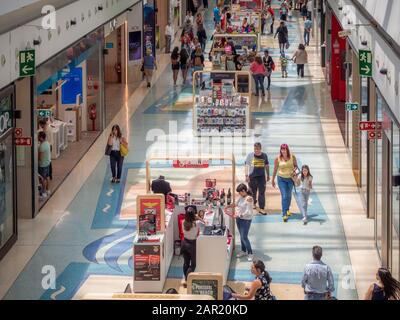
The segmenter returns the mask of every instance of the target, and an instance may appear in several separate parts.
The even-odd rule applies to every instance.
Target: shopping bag
[[[121,142],[120,148],[120,152],[122,157],[126,157],[128,155],[129,151],[128,147],[127,147],[123,144]]]

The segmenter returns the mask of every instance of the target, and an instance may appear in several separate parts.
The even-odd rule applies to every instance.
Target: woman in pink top
[[[260,56],[256,56],[254,61],[251,65],[250,70],[252,74],[255,81],[256,87],[256,96],[259,96],[259,89],[263,90],[262,91],[263,96],[265,96],[264,80],[266,75],[266,70],[264,65]]]

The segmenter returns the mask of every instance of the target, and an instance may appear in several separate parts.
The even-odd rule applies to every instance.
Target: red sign
[[[176,168],[209,168],[209,161],[207,160],[184,160],[186,161],[175,160],[173,163],[173,167]]]
[[[30,146],[28,147],[32,146],[32,138],[30,137],[19,137],[21,138],[16,138],[15,141],[16,146]]]
[[[165,228],[164,222],[165,218],[165,200],[164,195],[154,194],[156,195],[142,196],[137,196],[137,220],[139,221],[138,226],[138,231],[140,234],[140,231],[145,232],[148,234],[153,234],[157,232],[163,232]],[[155,230],[151,230],[152,225],[154,217],[155,215]]]
[[[16,128],[15,131],[15,137],[18,138],[22,137],[22,132],[23,132],[22,128]]]
[[[377,132],[373,131],[369,131],[368,134],[368,139],[371,140],[381,140],[382,138],[382,132],[380,131]]]
[[[365,122],[360,122],[359,125],[359,129],[362,131],[369,131],[382,130],[383,126],[383,123],[381,122],[375,122],[367,121]]]

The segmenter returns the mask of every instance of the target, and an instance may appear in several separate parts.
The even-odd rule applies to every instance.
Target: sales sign
[[[173,168],[209,168],[209,161],[207,160],[189,160],[183,161],[179,160],[175,160],[173,163]]]
[[[349,111],[358,111],[359,109],[359,104],[357,103],[346,103],[345,106],[346,106],[346,110]]]
[[[137,196],[137,220],[139,221],[143,220],[145,223],[145,220],[150,221],[150,219],[141,219],[141,217],[149,217],[154,214],[156,222],[156,232],[163,232],[165,229],[165,199],[164,195],[160,194],[153,194],[155,195]],[[138,233],[140,233],[141,226],[139,223],[138,228]],[[144,224],[143,227],[147,227]],[[145,229],[141,231],[146,231]]]
[[[22,77],[34,76],[35,74],[35,65],[36,67],[35,60],[35,50],[26,50],[24,51],[20,51],[19,54],[19,76]]]
[[[368,50],[359,50],[359,70],[360,76],[365,77],[372,77],[372,52]]]
[[[369,131],[382,130],[383,126],[383,123],[381,122],[365,121],[367,122],[360,122],[359,125],[359,129],[362,131]]]

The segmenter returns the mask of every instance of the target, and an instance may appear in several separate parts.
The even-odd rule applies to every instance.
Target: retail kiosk
[[[193,127],[195,136],[248,136],[250,133],[250,112],[252,85],[251,74],[247,71],[198,71],[194,73],[193,93]],[[196,76],[210,81],[204,80],[203,84],[197,92],[195,82]]]
[[[201,232],[197,241],[197,263],[196,272],[202,272],[218,274],[222,275],[223,284],[227,281],[232,254],[234,247],[235,223],[234,219],[226,208],[226,204],[235,203],[236,165],[234,155],[217,157],[213,156],[180,158],[179,160],[161,157],[151,157],[146,162],[146,187],[148,195],[138,197],[137,207],[138,221],[138,232],[133,245],[134,280],[133,285],[135,293],[153,293],[162,292],[165,284],[166,278],[174,253],[174,246],[182,240],[182,228],[180,228],[187,204],[195,206],[199,214],[203,214],[207,225],[201,227]],[[210,175],[210,179],[207,179],[204,188],[193,194],[182,193],[178,195],[179,201],[173,203],[167,202],[167,207],[163,208],[164,195],[150,195],[151,179],[151,163],[155,161],[168,161],[171,165],[171,169],[175,170],[196,169],[205,169],[211,166],[213,160],[232,162],[232,182],[228,184],[229,190],[218,189],[218,182]]]

